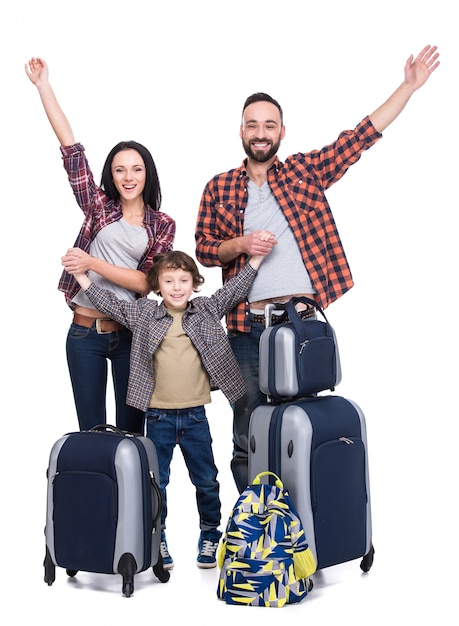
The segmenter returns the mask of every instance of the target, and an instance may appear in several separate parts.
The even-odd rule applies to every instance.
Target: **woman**
[[[126,404],[131,342],[131,332],[95,309],[70,273],[87,272],[92,281],[102,287],[109,289],[122,299],[132,301],[148,292],[146,273],[151,266],[155,255],[172,249],[175,235],[175,221],[167,215],[159,211],[161,204],[161,190],[153,158],[145,147],[133,141],[121,142],[110,151],[103,168],[100,187],[96,185],[82,145],[76,142],[70,125],[57,100],[49,81],[48,66],[42,58],[32,58],[25,66],[26,74],[37,89],[49,121],[59,141],[64,164],[75,197],[85,216],[80,232],[74,245],[61,260],[65,269],[58,285],[74,315],[67,337],[67,358],[80,429],[85,431],[97,424],[106,422],[106,392],[108,359],[111,363],[116,405],[116,423],[119,428],[132,432],[144,432],[144,413]]]

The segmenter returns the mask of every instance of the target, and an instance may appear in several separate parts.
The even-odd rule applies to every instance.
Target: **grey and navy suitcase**
[[[262,471],[271,471],[279,476],[290,493],[304,527],[308,543],[316,559],[317,570],[363,557],[360,566],[363,571],[369,571],[373,561],[373,553],[366,422],[361,409],[353,402],[337,395],[324,395],[295,400],[287,403],[262,405],[256,408],[251,415],[249,430],[249,482]]]
[[[287,323],[270,324],[271,316],[279,305],[268,304],[265,308],[266,327],[261,335],[259,345],[259,388],[274,401],[284,401],[327,390],[333,391],[341,380],[341,366],[336,335],[323,310],[314,300],[306,297],[294,297],[286,304],[280,306],[279,314],[286,316]],[[322,319],[300,319],[294,306],[300,302],[313,307]]]
[[[44,581],[50,586],[55,581],[55,566],[65,568],[69,576],[73,577],[80,571],[122,575],[122,593],[129,598],[134,592],[134,575],[151,567],[161,583],[169,581],[169,573],[164,569],[160,552],[160,536],[161,493],[158,485],[159,477],[158,461],[154,443],[145,437],[125,433],[112,426],[100,425],[91,430],[70,433],[57,440],[51,449],[47,474],[47,504],[45,534],[46,546]]]

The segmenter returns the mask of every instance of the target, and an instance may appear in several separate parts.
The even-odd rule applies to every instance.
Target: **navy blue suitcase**
[[[261,335],[259,345],[259,389],[276,402],[283,402],[327,390],[333,391],[341,381],[341,365],[336,335],[324,312],[314,300],[304,297],[294,297],[286,304],[268,304],[265,308],[266,327]],[[303,303],[313,307],[324,319],[300,319],[294,305],[299,303]],[[275,310],[288,316],[289,322],[271,325],[271,315]]]
[[[249,482],[260,472],[271,471],[278,475],[290,493],[304,527],[308,543],[316,559],[317,570],[363,557],[360,566],[363,571],[368,572],[373,562],[374,550],[372,542],[371,510],[366,425],[363,413],[355,403],[340,396],[325,395],[309,397],[279,404],[269,404],[256,407],[251,416],[249,430]]]
[[[151,567],[161,583],[169,581],[169,573],[164,568],[160,551],[160,517],[162,505],[156,449],[152,441],[145,437],[125,433],[112,426],[102,425],[88,431],[68,433],[56,441],[51,450],[47,472],[47,504],[45,534],[46,544],[44,581],[50,586],[55,581],[55,566],[65,568],[69,576],[73,577],[80,571],[122,575],[122,593],[129,598],[134,592],[134,575]]]

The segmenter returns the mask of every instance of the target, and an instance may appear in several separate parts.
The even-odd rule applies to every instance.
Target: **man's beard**
[[[269,161],[272,157],[276,155],[280,145],[280,140],[273,144],[271,146],[268,150],[269,151],[261,150],[256,151],[252,149],[251,143],[272,143],[267,140],[256,140],[248,143],[242,140],[243,147],[246,154],[249,158],[253,160],[261,163]]]

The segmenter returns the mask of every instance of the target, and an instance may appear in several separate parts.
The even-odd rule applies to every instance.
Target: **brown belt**
[[[288,316],[285,312],[278,315],[271,314],[271,326],[281,323],[287,323],[291,321]],[[316,312],[315,307],[310,306],[303,310],[297,311],[299,319],[307,319],[311,318],[315,316]],[[265,314],[252,314],[251,321],[257,323],[265,324],[266,319]]]
[[[94,325],[98,334],[107,334],[113,332],[119,332],[126,329],[125,327],[119,323],[109,318],[94,318],[75,312],[73,319],[73,323],[88,328],[92,328]]]

